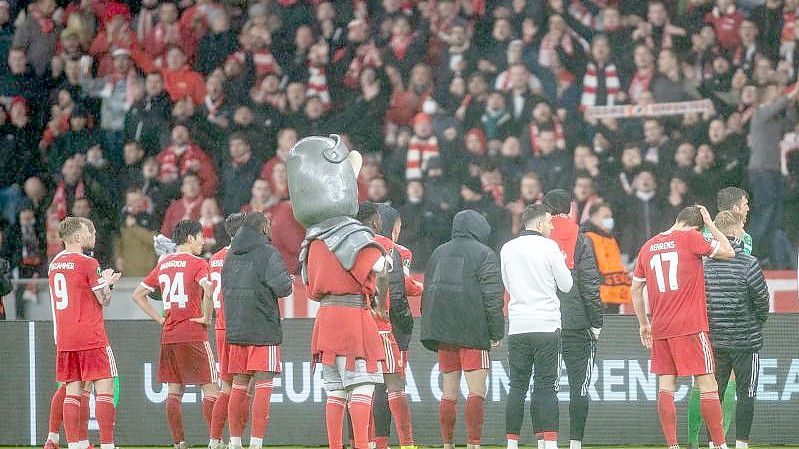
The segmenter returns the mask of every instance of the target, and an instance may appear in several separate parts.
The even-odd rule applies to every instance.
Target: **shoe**
[[[213,443],[209,442],[208,449],[226,449],[226,446],[224,442],[223,441],[219,441],[215,443]]]
[[[183,442],[173,444],[173,448],[176,449],[188,449],[188,446],[186,442],[185,441],[181,441]]]
[[[43,447],[43,449],[60,449],[60,445],[52,440],[48,439]]]

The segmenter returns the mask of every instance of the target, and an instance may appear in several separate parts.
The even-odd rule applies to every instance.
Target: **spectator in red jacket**
[[[190,97],[195,105],[202,104],[206,94],[205,82],[201,74],[191,69],[187,63],[187,59],[183,49],[179,46],[171,46],[166,54],[166,67],[162,70],[162,74],[164,85],[164,90],[168,93],[173,101],[177,101],[186,97]]]
[[[744,18],[742,13],[737,10],[734,0],[716,0],[716,6],[706,15],[705,19],[706,23],[713,25],[717,38],[721,46],[726,50],[733,50],[740,44],[739,28]]]
[[[158,14],[158,23],[146,34],[142,43],[147,52],[158,67],[163,67],[165,63],[164,59],[169,48],[173,46],[179,46],[183,51],[189,61],[193,60],[196,52],[197,44],[197,39],[192,32],[190,28],[182,28],[178,22],[179,15],[177,7],[174,3],[166,2],[161,4]]]
[[[200,177],[192,173],[190,173],[183,177],[181,188],[181,197],[172,201],[170,205],[167,209],[161,227],[161,233],[167,236],[171,236],[177,223],[183,219],[196,220],[200,219],[201,207],[204,200],[200,187]]]
[[[178,179],[191,173],[199,176],[201,184],[201,190],[204,197],[214,197],[218,183],[218,177],[213,163],[209,156],[197,145],[190,140],[188,128],[182,124],[178,124],[172,129],[170,145],[166,147],[158,154],[157,159],[160,165],[160,179],[162,183],[176,183]]]

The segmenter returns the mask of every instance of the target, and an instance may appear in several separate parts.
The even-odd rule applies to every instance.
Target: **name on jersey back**
[[[651,252],[671,249],[675,249],[676,246],[674,241],[672,240],[673,241],[669,241],[657,243],[650,245],[649,250]]]
[[[73,270],[77,267],[76,266],[74,262],[53,262],[50,266],[51,271],[52,270]]]
[[[161,269],[172,268],[186,268],[187,266],[187,262],[183,260],[173,260],[162,263],[160,266]]]
[[[225,260],[214,260],[210,262],[210,267],[212,268],[223,267],[224,261]]]

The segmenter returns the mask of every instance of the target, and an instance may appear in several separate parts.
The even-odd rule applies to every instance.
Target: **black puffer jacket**
[[[257,346],[278,345],[282,343],[282,332],[277,298],[288,296],[292,291],[293,282],[286,269],[282,257],[262,233],[250,227],[242,226],[233,238],[222,272],[222,289],[226,322],[227,343],[245,346]]]
[[[425,274],[425,287],[422,299],[421,340],[424,347],[436,351],[440,343],[467,348],[489,349],[492,342],[503,339],[505,326],[502,309],[504,292],[500,271],[499,259],[494,250],[484,244],[491,232],[491,228],[484,216],[473,210],[466,210],[458,213],[453,220],[451,240],[435,249],[428,262]]]
[[[579,233],[577,239],[574,251],[574,267],[571,271],[575,286],[567,293],[557,291],[561,304],[562,329],[567,330],[583,330],[591,328],[602,328],[603,324],[602,309],[599,292],[600,280],[596,259],[592,245],[583,233]]]
[[[705,259],[704,265],[707,301],[711,343],[714,348],[758,350],[763,346],[762,328],[769,315],[769,294],[764,276],[756,258],[743,252],[740,244],[731,241],[736,253],[735,258],[730,260]]]

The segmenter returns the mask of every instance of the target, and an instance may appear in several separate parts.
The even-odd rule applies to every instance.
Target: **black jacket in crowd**
[[[603,324],[602,309],[599,290],[600,284],[600,276],[594,251],[592,244],[581,231],[577,238],[574,253],[574,267],[571,271],[575,286],[567,293],[557,291],[561,304],[562,329],[567,330],[583,330],[591,328],[602,328]]]
[[[11,268],[11,266],[7,260],[1,257],[0,258],[0,297],[4,296],[11,292],[13,288]]]
[[[763,344],[762,328],[769,315],[769,294],[764,276],[757,260],[754,256],[744,253],[740,244],[731,241],[736,253],[735,259],[726,260],[705,259],[704,266],[708,314],[711,343],[714,348],[748,350],[759,350]]]
[[[225,298],[224,305],[228,343],[244,346],[257,346],[278,345],[282,343],[282,334],[278,298],[288,296],[292,291],[293,282],[286,269],[282,257],[265,236],[255,229],[242,226],[233,239],[223,267],[222,276],[222,292]]]
[[[491,229],[485,217],[473,210],[463,210],[454,217],[452,229],[452,239],[435,250],[429,259],[425,274],[425,287],[422,299],[421,340],[424,347],[436,351],[440,344],[487,350],[492,342],[503,339],[505,326],[502,308],[504,290],[501,278],[499,259],[495,251],[483,243],[488,239]]]

